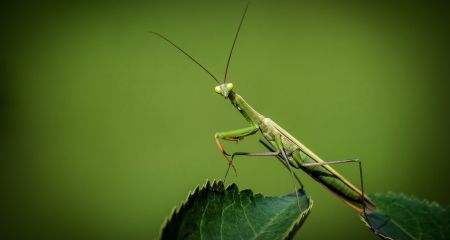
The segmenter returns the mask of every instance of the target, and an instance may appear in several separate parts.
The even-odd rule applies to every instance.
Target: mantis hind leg
[[[343,160],[339,160],[323,162],[316,162],[300,163],[300,166],[303,168],[315,167],[328,165],[332,165],[348,163],[358,163],[360,181],[361,195],[362,212],[364,216],[368,223],[368,224],[372,231],[376,232],[371,225],[368,219],[367,214],[367,210],[368,210],[370,206],[371,208],[376,206],[375,205],[370,199],[366,197],[364,189],[364,184],[362,166],[361,160],[357,159],[347,159]],[[293,154],[294,159],[298,160],[302,159],[301,157],[300,150],[296,150]]]

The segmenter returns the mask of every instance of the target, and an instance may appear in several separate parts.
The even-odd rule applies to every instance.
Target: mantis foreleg
[[[216,143],[218,147],[225,159],[228,163],[228,167],[224,178],[226,178],[226,176],[230,167],[232,167],[236,175],[237,175],[236,169],[229,158],[231,155],[226,152],[221,143],[220,140],[221,139],[229,141],[237,141],[241,140],[245,137],[251,135],[255,133],[259,130],[258,126],[251,126],[245,128],[223,132],[218,132],[214,135]]]

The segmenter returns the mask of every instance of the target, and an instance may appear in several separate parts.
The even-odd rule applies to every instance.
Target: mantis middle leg
[[[278,157],[285,167],[287,167],[290,172],[292,176],[293,183],[295,192],[297,197],[299,207],[300,209],[300,204],[297,187],[296,189],[295,184],[296,186],[294,179],[300,184],[300,189],[303,189],[303,185],[297,176],[293,171],[290,162],[283,145],[281,139],[281,135],[276,134],[278,135],[275,135],[275,148],[271,146],[267,145],[263,142],[262,143],[272,152],[261,152],[257,153],[241,152],[236,152],[231,155],[231,161],[233,161],[234,157],[238,155],[245,156],[274,156]],[[229,168],[228,168],[226,173],[227,173]]]

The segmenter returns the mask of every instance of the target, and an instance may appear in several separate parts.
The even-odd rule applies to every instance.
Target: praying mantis
[[[368,212],[375,210],[376,206],[370,198],[364,194],[363,179],[361,161],[357,159],[340,160],[327,162],[323,160],[275,122],[258,112],[235,91],[232,83],[227,81],[227,73],[233,51],[243,22],[249,5],[247,3],[238,27],[229,53],[223,82],[221,82],[209,71],[201,64],[189,54],[169,39],[160,33],[151,31],[151,33],[161,38],[176,48],[189,58],[210,75],[217,84],[214,89],[217,94],[230,101],[233,107],[242,114],[249,126],[240,129],[222,132],[218,132],[214,134],[215,141],[222,155],[227,162],[228,166],[225,173],[224,182],[229,172],[230,168],[236,172],[233,162],[237,156],[261,156],[277,157],[289,171],[293,178],[303,189],[303,185],[293,170],[298,169],[302,170],[351,207],[366,217]],[[268,152],[237,152],[230,154],[223,148],[222,141],[238,141],[260,132],[266,141],[260,140],[261,144],[267,148]],[[330,166],[332,165],[345,163],[358,163],[361,189],[361,191]]]

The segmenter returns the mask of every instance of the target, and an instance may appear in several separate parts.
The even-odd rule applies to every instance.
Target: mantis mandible
[[[302,187],[303,185],[293,171],[293,168],[302,170],[329,190],[342,200],[360,213],[365,215],[376,208],[375,204],[364,193],[361,161],[357,159],[342,160],[325,162],[314,153],[275,122],[259,113],[245,101],[243,97],[237,94],[232,83],[227,82],[227,74],[230,61],[236,41],[248,8],[247,4],[239,24],[228,58],[225,70],[224,80],[222,84],[216,77],[194,58],[162,34],[155,32],[151,32],[166,41],[187,56],[211,76],[218,84],[214,89],[216,93],[230,101],[233,106],[240,112],[250,126],[244,128],[223,132],[217,132],[214,136],[218,148],[228,164],[225,174],[224,181],[231,167],[236,172],[233,161],[236,156],[270,156],[278,158]],[[259,140],[268,150],[267,152],[237,152],[230,154],[223,147],[221,140],[230,141],[239,141],[258,132],[262,134],[266,141]],[[329,165],[348,163],[358,163],[359,168],[361,191],[347,180]]]

